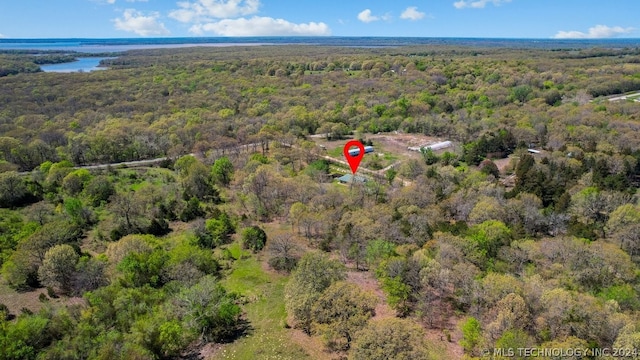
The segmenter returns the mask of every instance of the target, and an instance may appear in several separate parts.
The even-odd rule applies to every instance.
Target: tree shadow
[[[250,336],[254,333],[255,329],[251,324],[246,318],[240,318],[233,328],[228,330],[225,335],[219,338],[217,342],[222,344],[234,342],[236,340],[242,337]]]
[[[253,335],[255,329],[247,319],[241,317],[233,328],[228,330],[225,334],[214,342],[202,342],[194,346],[191,346],[187,351],[180,355],[179,359],[186,360],[205,360],[205,356],[203,356],[202,351],[208,344],[226,344],[231,343],[242,337]]]

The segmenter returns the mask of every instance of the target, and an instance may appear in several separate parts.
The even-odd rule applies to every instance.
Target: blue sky
[[[234,36],[280,36],[284,35],[305,36],[394,36],[439,37],[559,38],[602,38],[623,37],[640,38],[640,0],[398,0],[392,1],[332,0],[107,0],[5,0],[0,3],[0,38],[71,38]]]

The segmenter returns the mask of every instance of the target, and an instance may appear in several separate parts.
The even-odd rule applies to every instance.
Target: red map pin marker
[[[365,153],[364,147],[362,143],[356,140],[351,140],[345,144],[343,151],[345,157],[350,167],[353,174],[355,174]],[[349,149],[353,146],[357,146],[357,149]]]

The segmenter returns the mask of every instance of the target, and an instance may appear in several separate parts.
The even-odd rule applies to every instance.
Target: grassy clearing
[[[291,330],[285,328],[286,314],[284,303],[284,287],[289,277],[266,272],[258,260],[254,256],[238,260],[234,264],[232,272],[221,281],[228,290],[244,295],[248,302],[243,307],[246,312],[246,316],[252,327],[251,333],[247,336],[225,345],[215,354],[215,359],[309,359],[308,354],[298,345],[291,341]]]
[[[235,260],[239,260],[244,257],[248,257],[251,253],[243,249],[241,244],[237,241],[228,245],[226,248]],[[234,271],[240,270],[236,268],[235,267]]]
[[[45,306],[45,304],[39,300],[40,293],[44,293],[46,296],[46,289],[42,288],[24,292],[18,292],[6,284],[2,282],[3,278],[0,278],[0,303],[5,304],[9,309],[10,313],[17,316],[22,313],[21,309],[25,308],[30,310],[35,313]],[[55,306],[60,306],[64,304],[67,298],[62,297],[55,299],[51,299],[47,297],[49,300],[48,302]]]
[[[345,158],[344,157],[343,151],[344,147],[344,144],[343,146],[339,146],[334,148],[328,149],[327,153],[328,151],[329,156],[339,159]]]
[[[177,182],[176,176],[170,169],[151,167],[146,168],[140,168],[134,169],[126,168],[117,170],[117,176],[112,175],[111,180],[121,188],[136,191],[138,191],[147,186],[160,186],[164,184]]]
[[[395,163],[401,159],[401,157],[388,149],[381,143],[379,142],[374,143],[374,153],[365,154],[363,158],[361,166],[362,166],[371,170],[379,170]],[[326,154],[336,159],[343,160],[344,158],[343,150],[344,146],[344,141],[337,141],[335,142],[329,142],[325,144],[327,150]]]

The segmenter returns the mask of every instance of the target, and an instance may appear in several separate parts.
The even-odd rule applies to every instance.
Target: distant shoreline
[[[203,46],[219,47],[234,46],[296,45],[305,45],[351,47],[386,47],[438,45],[453,46],[501,48],[574,49],[600,47],[613,48],[640,47],[640,39],[621,38],[609,39],[526,39],[504,38],[439,38],[417,37],[332,37],[220,37],[168,38],[148,38],[72,39],[10,39],[4,38],[0,39],[0,50],[51,50],[74,51],[87,53],[108,52],[120,52],[130,50],[166,48],[177,48]]]

